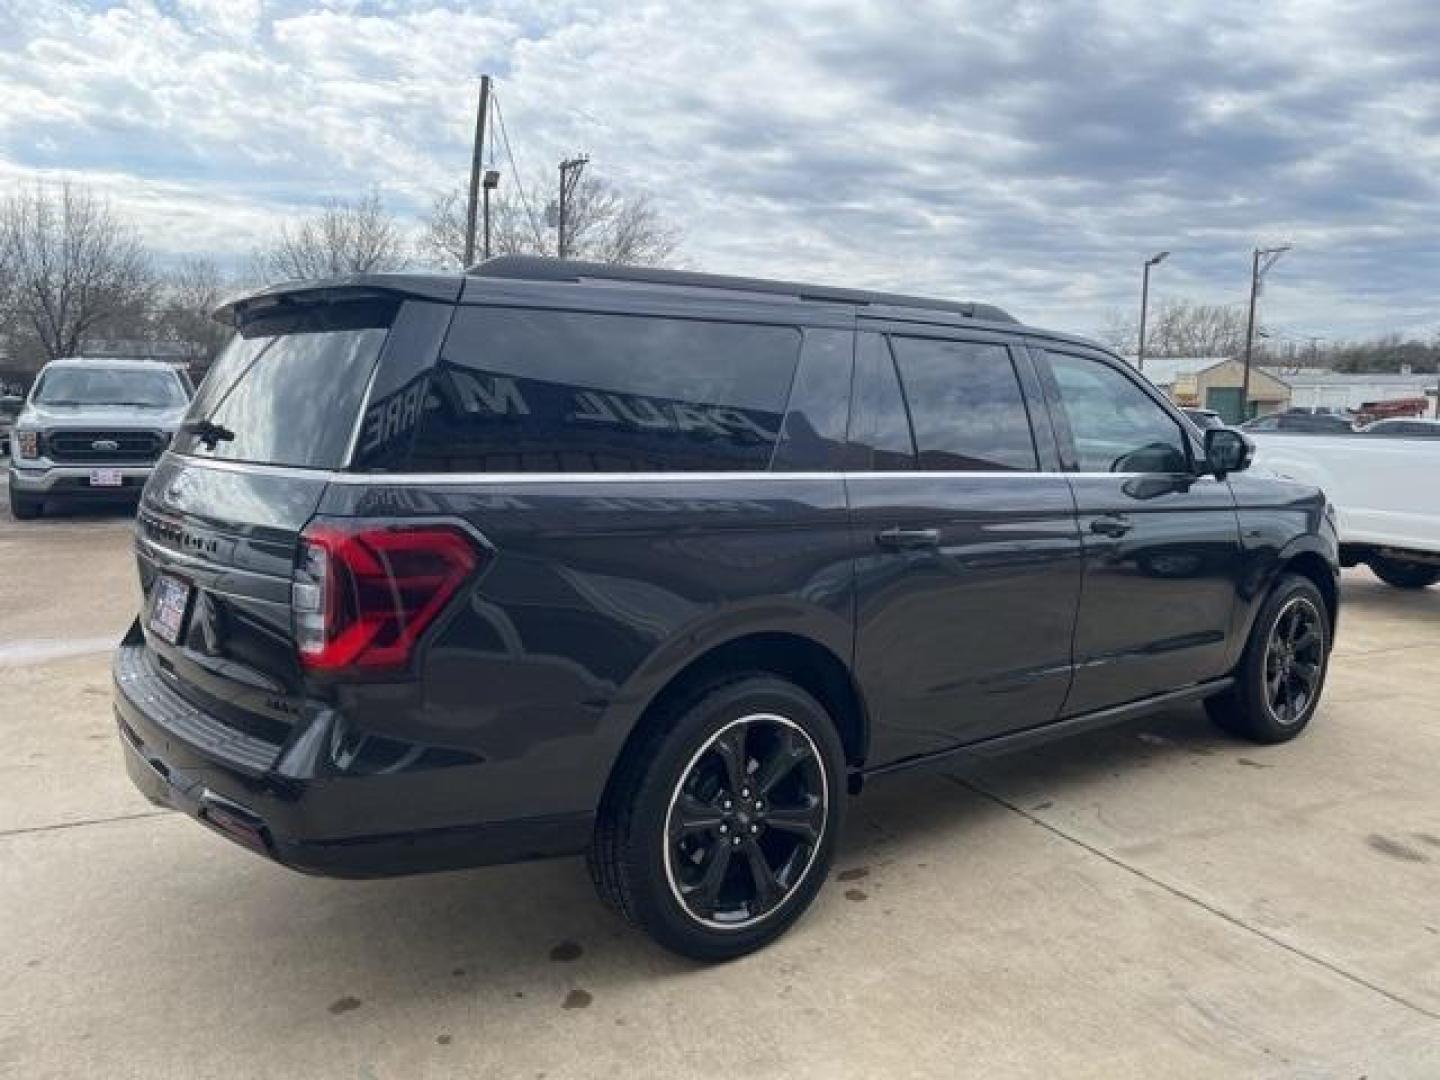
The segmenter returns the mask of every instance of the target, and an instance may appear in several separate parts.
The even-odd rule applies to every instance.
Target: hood
[[[30,402],[14,423],[16,427],[50,430],[103,428],[119,430],[158,430],[173,431],[179,427],[188,408],[188,403],[162,409],[133,406],[48,406]]]

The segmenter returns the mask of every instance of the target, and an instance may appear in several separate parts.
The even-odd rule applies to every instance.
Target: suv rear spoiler
[[[231,297],[211,312],[214,320],[238,329],[248,319],[262,314],[271,315],[289,308],[359,300],[403,297],[446,303],[458,302],[465,280],[459,275],[431,274],[360,274],[313,281],[286,281]]]

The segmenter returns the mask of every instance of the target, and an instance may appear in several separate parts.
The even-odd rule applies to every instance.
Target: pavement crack
[[[1369,980],[1323,957],[1310,952],[1231,913],[1167,881],[1160,878],[1049,822],[1045,821],[1018,805],[970,780],[948,773],[941,773],[946,779],[958,786],[1015,813],[1063,840],[1179,899],[1201,909],[1238,929],[1261,939],[1308,963],[1317,966],[1350,983],[1380,996],[1394,1004],[1434,1021],[1440,1021],[1440,1013]]]
[[[171,815],[173,811],[162,809],[143,811],[110,817],[86,819],[13,829],[0,829],[0,839],[16,836],[51,832],[111,823],[136,820]]]

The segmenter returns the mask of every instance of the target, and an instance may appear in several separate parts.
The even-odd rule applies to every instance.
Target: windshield
[[[187,399],[183,387],[174,372],[164,368],[151,371],[123,368],[58,367],[44,372],[35,390],[33,400],[37,404],[52,406],[128,406],[148,408],[170,408],[184,405]]]

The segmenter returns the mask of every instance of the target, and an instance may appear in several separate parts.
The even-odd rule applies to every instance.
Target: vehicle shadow
[[[1422,589],[1399,589],[1386,584],[1363,569],[1344,574],[1341,597],[1342,634],[1343,621],[1347,614],[1354,612],[1392,617],[1414,615],[1432,620],[1440,609],[1440,585]]]
[[[187,903],[230,912],[228,934],[278,950],[279,957],[307,957],[337,987],[366,986],[390,1002],[469,994],[501,995],[519,1010],[532,997],[553,1004],[581,985],[588,999],[621,992],[633,984],[691,977],[708,968],[662,951],[597,900],[581,859],[568,859],[382,881],[344,882],[302,877],[271,866],[237,880],[226,874],[191,879],[192,887],[212,896],[188,898]],[[976,790],[1015,782],[1017,768],[1043,786],[1047,798],[1061,801],[1068,791],[1159,756],[1212,754],[1221,746],[1237,747],[1212,730],[1200,711],[1189,708],[1010,757],[897,776],[873,784],[851,806],[845,835],[819,908],[845,902],[847,883],[885,865],[935,857],[936,850],[957,850],[983,819],[1012,812]],[[824,925],[824,910],[800,925],[805,934]],[[303,981],[315,982],[313,968]]]
[[[40,517],[21,522],[16,520],[9,510],[8,500],[0,495],[0,520],[19,528],[43,528],[46,523],[84,524],[88,522],[109,523],[132,521],[136,515],[139,500],[127,501],[86,503],[47,502]]]
[[[1216,729],[1200,706],[1180,707],[998,757],[956,756],[932,771],[897,774],[872,782],[853,807],[866,826],[864,833],[850,836],[842,858],[854,861],[867,853],[897,862],[939,842],[959,841],[977,816],[1016,812],[1043,814],[1052,804],[1063,804],[1081,791],[1142,768],[1198,758],[1244,757],[1247,746]],[[957,794],[945,797],[915,797],[923,784],[947,783]]]

